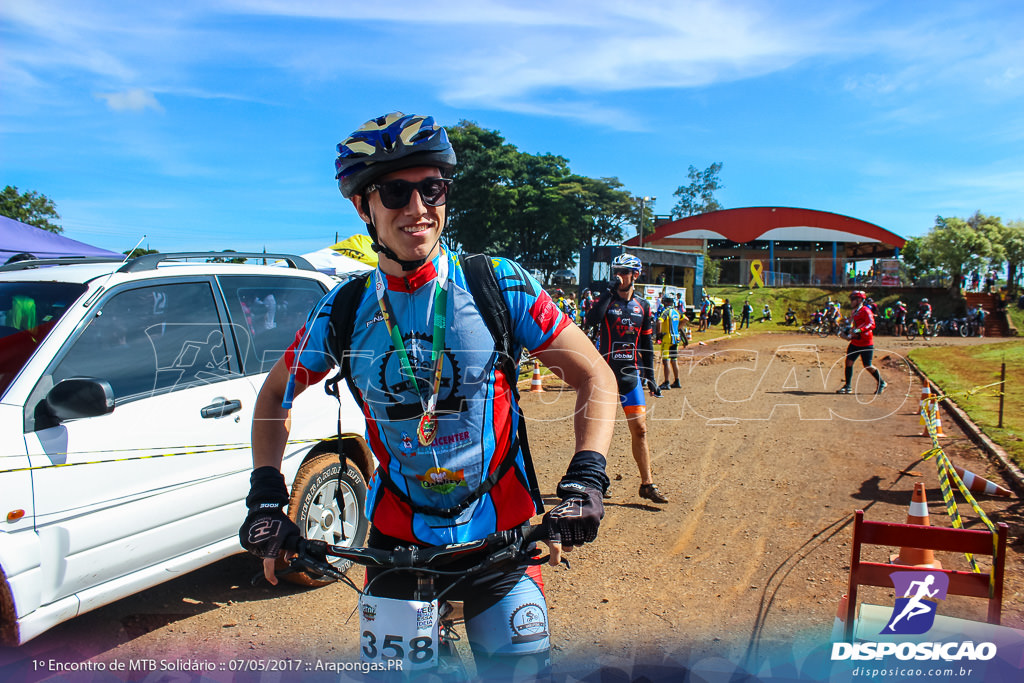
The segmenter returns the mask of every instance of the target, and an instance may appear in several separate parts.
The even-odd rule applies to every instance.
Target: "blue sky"
[[[332,179],[336,143],[370,117],[395,110],[432,114],[445,126],[466,119],[500,132],[523,151],[564,155],[574,172],[594,177],[617,176],[632,193],[656,196],[655,212],[669,214],[688,169],[722,161],[720,201],[726,207],[783,205],[838,212],[872,222],[906,237],[927,233],[937,215],[966,217],[978,210],[1010,220],[1024,218],[1024,8],[1019,0],[915,1],[672,2],[443,0],[438,3],[257,0],[179,0],[169,3],[74,0],[9,0],[0,5],[0,182],[43,193],[56,202],[67,237],[123,252],[141,240],[155,250],[222,249],[308,252],[364,229]]]

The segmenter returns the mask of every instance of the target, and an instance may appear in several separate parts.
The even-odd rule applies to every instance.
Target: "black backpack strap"
[[[517,387],[518,375],[518,349],[514,347],[511,315],[500,288],[490,258],[483,254],[469,254],[460,258],[470,292],[495,342],[495,349],[499,356],[500,367],[509,383],[518,408],[519,393]],[[520,446],[523,454],[528,486],[538,514],[545,511],[528,442],[525,418],[520,411],[517,438],[512,440],[510,451],[494,474],[504,474],[511,466],[516,450],[516,446]]]
[[[329,323],[329,347],[333,352],[339,371],[325,383],[325,392],[339,398],[338,384],[342,379],[346,381],[355,400],[361,405],[361,396],[351,379],[349,352],[356,311],[365,291],[368,280],[372,271],[358,275],[341,285],[332,302]],[[339,413],[339,438],[340,436],[340,411]]]

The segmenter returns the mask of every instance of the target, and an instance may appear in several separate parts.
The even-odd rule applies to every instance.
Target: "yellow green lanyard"
[[[433,378],[430,396],[424,398],[409,359],[408,354],[388,298],[385,277],[379,269],[375,273],[375,287],[379,307],[394,348],[399,358],[403,374],[410,380],[423,408],[423,413],[417,431],[419,442],[425,446],[429,446],[435,438],[437,431],[436,408],[443,368],[443,363],[446,326],[446,318],[448,255],[442,252],[435,284],[432,309],[428,313],[428,323],[432,322],[433,331],[432,340],[432,350]]]

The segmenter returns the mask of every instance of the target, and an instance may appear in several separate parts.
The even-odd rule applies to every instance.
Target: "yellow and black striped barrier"
[[[209,445],[199,449],[179,450],[183,447],[168,447],[172,452],[150,454],[117,458],[65,463],[55,463],[44,465],[6,469],[0,469],[0,474],[89,465],[96,465],[180,456],[224,452],[251,448],[251,442],[242,443]],[[101,451],[85,451],[73,453],[76,457],[84,455],[94,454],[129,453],[152,449],[132,449],[110,450],[105,449]],[[311,443],[317,442],[324,439],[297,439],[286,441],[288,445]],[[66,452],[42,453],[36,455],[43,457],[67,456],[71,454]],[[25,457],[21,455],[16,457]]]
[[[1000,382],[977,387],[968,391],[942,395],[934,394],[922,399],[922,411],[928,436],[932,442],[932,447],[921,455],[923,460],[935,459],[938,472],[939,485],[946,508],[954,528],[963,529],[963,524],[953,492],[953,483],[992,535],[994,550],[997,551],[998,536],[996,527],[981,508],[968,486],[956,471],[938,440],[939,432],[938,402],[952,396],[969,396],[992,387],[1000,386]],[[967,553],[966,557],[973,573],[982,573],[972,554]],[[995,590],[993,584],[989,590]]]

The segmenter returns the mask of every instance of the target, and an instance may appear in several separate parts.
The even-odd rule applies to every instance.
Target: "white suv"
[[[201,254],[153,254],[131,260],[71,259],[20,262],[0,269],[0,644],[17,645],[72,617],[240,551],[236,532],[243,519],[251,465],[250,434],[254,402],[267,373],[293,339],[311,308],[336,283],[296,256],[230,253],[231,258],[257,257],[289,266],[183,261]],[[340,413],[337,399],[313,387],[297,398],[282,471],[292,486],[290,513],[307,535],[341,545],[362,543],[367,529],[362,507],[374,463],[364,439],[365,423],[342,381]],[[296,580],[316,585],[316,579],[299,575]],[[205,260],[226,255],[204,253]]]

